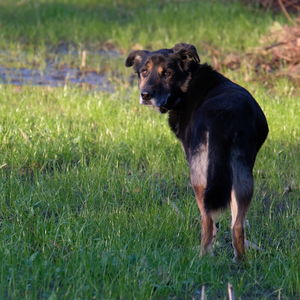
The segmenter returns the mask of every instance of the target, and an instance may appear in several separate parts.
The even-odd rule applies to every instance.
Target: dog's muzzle
[[[165,113],[169,110],[166,108],[166,104],[168,101],[169,97],[168,95],[167,100],[163,101],[157,101],[153,96],[151,93],[142,91],[140,95],[140,104],[148,106],[152,106],[156,108],[159,112],[164,113]]]
[[[146,92],[142,92],[140,95],[140,104],[148,106],[152,106],[154,105],[153,102],[152,95],[150,93]]]

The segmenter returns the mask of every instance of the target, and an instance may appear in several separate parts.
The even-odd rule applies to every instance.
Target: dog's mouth
[[[163,114],[167,112],[168,110],[168,108],[163,105],[157,105],[155,101],[155,100],[152,99],[147,101],[142,101],[141,104],[146,106],[150,106],[152,107],[156,110]]]
[[[179,104],[181,100],[178,96],[178,98],[175,98],[170,95],[168,95],[167,99],[162,103],[164,104],[159,104],[153,98],[149,100],[142,100],[141,103],[142,104],[146,106],[150,106],[154,108],[154,109],[158,111],[162,114],[164,114],[170,110],[174,108]]]
[[[146,100],[141,101],[141,104],[146,106],[150,106],[154,108],[156,110],[163,114],[164,113],[168,112],[168,110],[170,110],[167,106],[168,103],[171,98],[171,96],[168,96],[168,97],[164,104],[162,105],[158,105],[156,100],[152,98],[152,99],[145,101]]]

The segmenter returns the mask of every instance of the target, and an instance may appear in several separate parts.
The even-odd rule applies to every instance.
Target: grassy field
[[[226,74],[250,90],[264,109],[269,122],[270,134],[258,157],[254,173],[256,181],[255,192],[248,217],[250,226],[247,230],[249,239],[263,248],[261,252],[249,250],[247,264],[239,265],[233,264],[228,212],[222,217],[215,257],[199,258],[199,214],[188,179],[188,170],[181,147],[167,126],[166,117],[138,104],[138,89],[128,84],[130,71],[123,66],[125,55],[104,61],[115,86],[114,93],[97,92],[68,86],[61,88],[0,85],[0,177],[0,299],[194,299],[199,299],[201,287],[205,285],[209,299],[226,299],[227,282],[232,283],[238,299],[300,299],[300,144],[300,102],[296,87],[285,78],[275,78],[268,87],[259,82],[245,79],[247,70],[234,71],[225,70]],[[61,42],[77,49],[99,49],[111,44],[123,54],[136,44],[151,48],[170,46],[179,41],[195,43],[202,57],[201,40],[210,43],[223,51],[243,51],[258,44],[259,38],[278,17],[262,12],[248,10],[239,4],[225,4],[220,1],[182,1],[173,3],[166,1],[118,1],[62,1],[0,1],[0,47],[6,54],[0,57],[0,65],[9,64],[7,53],[26,55],[28,66],[35,61],[39,67]],[[117,68],[122,76],[113,77],[112,68]],[[66,53],[65,60],[72,61],[71,54]]]

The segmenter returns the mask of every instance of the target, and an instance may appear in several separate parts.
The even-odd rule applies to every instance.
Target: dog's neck
[[[172,130],[179,139],[183,141],[185,134],[181,128],[188,129],[187,125],[189,121],[192,117],[192,113],[197,107],[201,106],[210,90],[211,90],[218,85],[227,80],[225,77],[216,71],[210,66],[206,64],[199,64],[199,66],[193,75],[188,87],[187,92],[182,95],[181,103],[173,110],[169,110],[169,124]]]
[[[199,64],[199,66],[192,76],[192,78],[185,96],[186,100],[190,104],[187,106],[194,105],[201,105],[205,98],[205,97],[209,91],[218,85],[226,79],[225,77],[213,69],[210,65],[206,64]]]

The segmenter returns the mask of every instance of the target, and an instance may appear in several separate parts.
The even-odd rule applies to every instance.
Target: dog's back
[[[202,217],[202,253],[209,251],[216,235],[215,218],[220,211],[230,205],[232,216],[232,226],[233,244],[235,251],[235,258],[240,259],[244,254],[244,224],[245,216],[253,194],[253,178],[252,171],[257,153],[268,135],[268,127],[266,119],[260,107],[248,91],[223,76],[206,65],[202,65],[189,90],[185,105],[180,111],[170,112],[170,122],[171,128],[177,128],[176,134],[183,144],[190,167],[191,180]]]
[[[251,184],[252,170],[256,156],[268,133],[268,127],[264,114],[257,103],[248,91],[214,71],[208,66],[203,65],[199,79],[194,81],[194,86],[190,86],[189,97],[196,99],[188,104],[192,107],[181,110],[176,121],[189,120],[182,124],[177,124],[176,128],[183,128],[177,133],[184,146],[191,169],[191,179],[193,184],[205,184],[204,204],[207,211],[213,211],[226,208],[230,201],[232,186],[241,193],[251,193]],[[201,86],[210,87],[199,98],[199,91]],[[203,171],[206,162],[207,173],[199,175],[199,167]],[[210,83],[206,83],[205,77],[209,79]],[[174,115],[172,121],[175,122]],[[186,112],[187,116],[183,116]]]
[[[266,119],[258,104],[247,90],[234,83],[205,64],[200,64],[200,59],[194,46],[182,43],[170,49],[163,49],[151,52],[146,50],[139,50],[131,52],[126,61],[126,66],[133,66],[139,77],[140,97],[141,104],[154,106],[162,113],[169,112],[169,125],[183,145],[190,168],[191,181],[201,215],[202,230],[201,237],[201,248],[203,254],[209,251],[213,243],[216,232],[215,218],[217,213],[228,206],[230,206],[232,217],[232,229],[233,245],[236,259],[242,258],[245,252],[244,229],[244,221],[251,199],[253,191],[253,178],[252,171],[257,153],[268,135],[268,128]]]

